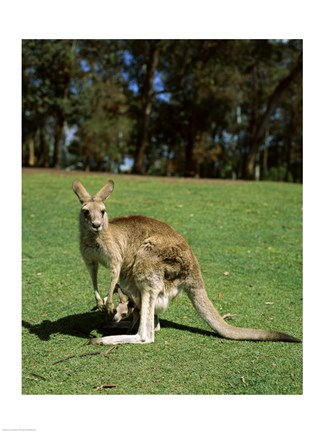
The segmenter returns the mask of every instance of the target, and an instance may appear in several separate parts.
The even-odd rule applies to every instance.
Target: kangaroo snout
[[[117,323],[121,321],[121,316],[117,314],[116,313],[113,317],[113,322]]]
[[[96,231],[100,231],[102,228],[101,222],[99,221],[93,221],[92,224],[92,228]]]

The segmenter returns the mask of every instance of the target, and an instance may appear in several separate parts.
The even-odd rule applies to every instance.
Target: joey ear
[[[83,204],[91,200],[91,197],[84,187],[78,180],[74,180],[72,184],[72,188],[75,193],[78,197],[82,205]]]
[[[113,191],[114,189],[114,182],[111,180],[109,180],[107,184],[98,192],[96,194],[93,198],[101,201],[103,201],[108,198]]]

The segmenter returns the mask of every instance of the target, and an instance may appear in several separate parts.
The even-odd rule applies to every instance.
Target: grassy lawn
[[[92,193],[97,192],[109,177],[102,175],[23,171],[22,334],[22,394],[133,394],[302,394],[302,344],[228,341],[216,337],[196,313],[185,295],[175,300],[166,313],[161,316],[161,331],[157,333],[155,343],[148,345],[124,345],[110,350],[109,346],[90,346],[86,344],[88,337],[103,334],[104,318],[100,313],[91,311],[95,303],[89,276],[79,252],[78,235],[79,202],[70,185],[76,175]],[[302,337],[302,186],[293,184],[230,182],[119,176],[114,174],[115,190],[107,202],[108,214],[112,217],[131,214],[143,214],[163,220],[176,228],[188,240],[200,263],[209,297],[221,312],[235,314],[234,325],[267,328],[283,331],[297,337]],[[99,286],[103,295],[108,288],[109,276],[106,269],[99,270]],[[111,388],[99,387],[110,383]]]

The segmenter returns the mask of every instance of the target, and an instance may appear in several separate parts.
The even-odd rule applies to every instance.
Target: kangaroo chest
[[[102,245],[98,241],[96,242],[89,242],[89,244],[85,243],[81,246],[81,252],[83,257],[85,261],[95,261],[99,263],[105,267],[109,267],[110,265],[111,259],[110,255],[106,249],[102,247]]]

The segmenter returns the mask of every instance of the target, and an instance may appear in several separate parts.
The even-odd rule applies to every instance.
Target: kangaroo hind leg
[[[128,335],[107,336],[100,338],[94,338],[89,340],[90,344],[108,345],[123,344],[145,344],[154,342],[154,313],[155,303],[158,293],[158,291],[150,286],[146,286],[141,288],[141,306],[140,323],[139,328],[137,334],[133,335],[126,334]]]

